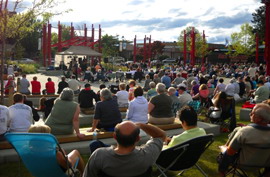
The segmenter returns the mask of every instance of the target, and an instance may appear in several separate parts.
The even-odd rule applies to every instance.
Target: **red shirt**
[[[50,81],[45,84],[45,85],[47,93],[55,93],[55,91],[54,82]]]
[[[33,81],[35,80],[31,81],[32,89],[32,94],[35,93],[40,94],[41,85],[39,81]]]

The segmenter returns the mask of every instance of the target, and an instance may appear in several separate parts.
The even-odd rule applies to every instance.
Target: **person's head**
[[[23,103],[24,99],[22,94],[20,93],[15,93],[13,96],[13,102],[16,103]]]
[[[158,74],[154,74],[154,78],[158,78]]]
[[[229,82],[231,83],[231,84],[235,82],[235,79],[233,78],[231,79],[230,80]]]
[[[181,83],[182,84],[180,84],[176,87],[178,87],[178,93],[181,94],[185,92],[186,90],[186,85]]]
[[[213,80],[217,79],[217,76],[216,75],[212,75],[212,79],[215,79]]]
[[[155,82],[150,82],[149,85],[151,89],[154,89],[156,85]]]
[[[162,94],[166,92],[166,87],[163,83],[159,83],[156,85],[156,89],[157,93]]]
[[[191,83],[194,87],[197,83],[194,79]]]
[[[35,75],[33,78],[34,81],[37,81],[37,77]]]
[[[168,93],[170,96],[175,95],[176,89],[173,87],[169,87],[168,89]]]
[[[100,92],[100,96],[102,101],[105,100],[103,101],[108,100],[112,99],[112,95],[110,90],[106,88],[102,89]]]
[[[129,80],[129,86],[131,87],[135,87],[136,85],[136,81],[134,80]]]
[[[205,84],[201,84],[199,88],[199,90],[204,90],[208,89],[207,85]]]
[[[49,82],[53,80],[49,77],[50,78],[47,78],[48,83]]]
[[[66,79],[65,75],[64,77],[63,75],[61,78],[61,82],[62,80],[64,82]]]
[[[115,128],[113,136],[116,140],[118,144],[119,145],[123,147],[131,147],[136,145],[134,144],[140,140],[139,133],[140,135],[140,130],[133,122],[129,121],[125,121],[121,123],[116,125]]]
[[[72,79],[76,79],[76,76],[74,75],[71,76]]]
[[[61,100],[69,101],[73,101],[74,93],[72,89],[68,88],[64,88],[59,97],[60,97]]]
[[[148,79],[150,79],[150,75],[148,73],[145,77],[146,81]]]
[[[87,83],[83,86],[87,89],[88,89],[92,86],[88,83]]]
[[[267,125],[268,122],[269,124],[270,118],[270,106],[267,104],[263,103],[259,103],[255,105],[255,106],[252,110],[250,114],[250,116],[251,122],[259,124],[262,124]]]
[[[48,99],[45,97],[41,97],[39,100],[39,105],[41,106],[45,106],[45,101]]]
[[[221,77],[219,80],[220,83],[223,83],[224,81],[223,77],[222,79]]]
[[[29,133],[51,133],[51,128],[49,126],[45,125],[31,125],[29,129],[28,130]]]
[[[26,74],[22,74],[22,78],[26,78]]]
[[[261,80],[260,80],[256,83],[260,86],[264,85],[264,82]]]
[[[124,83],[120,83],[119,85],[119,89],[122,90],[126,90],[126,84]]]
[[[188,126],[197,126],[197,114],[194,109],[190,106],[184,106],[184,107],[180,109],[179,114],[179,118],[183,125]]]
[[[105,84],[101,84],[99,87],[100,91],[101,90],[104,88],[106,88],[106,85]]]
[[[7,79],[9,80],[13,80],[13,75],[8,75]]]
[[[138,86],[138,87],[134,89],[134,95],[135,97],[142,96],[143,96],[143,91],[142,87]]]

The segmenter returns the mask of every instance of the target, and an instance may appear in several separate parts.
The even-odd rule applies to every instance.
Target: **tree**
[[[264,40],[265,32],[265,5],[264,5],[260,7],[253,13],[252,12],[253,19],[251,21],[253,24],[253,28],[252,32],[255,34],[256,33],[258,33],[259,37],[262,41]]]
[[[240,32],[236,32],[231,34],[231,44],[229,47],[229,54],[234,56],[241,55],[253,56],[255,51],[255,36],[252,31],[253,30],[252,26],[247,23],[241,25],[241,30]]]
[[[208,47],[207,42],[206,40],[204,43],[201,33],[195,27],[195,31],[194,29],[196,35],[195,38],[195,51],[196,49],[195,56],[197,57],[201,57],[201,58],[207,55],[207,51],[206,51]],[[186,39],[187,51],[190,51],[191,49],[191,32],[193,27],[190,26],[185,29],[187,38]],[[180,49],[183,49],[184,47],[184,29],[183,32],[182,30],[178,39],[178,44],[180,47]]]
[[[105,34],[107,35],[102,36],[101,42],[102,46],[102,54],[104,58],[107,57],[111,57],[120,55],[119,54],[119,42],[118,38],[115,37],[111,35]]]
[[[1,57],[1,69],[0,73],[1,81],[1,103],[3,103],[3,93],[4,89],[3,78],[4,65],[4,61],[6,57],[6,40],[10,38],[16,40],[14,41],[19,41],[29,33],[34,31],[35,27],[40,25],[44,22],[47,22],[52,16],[63,13],[63,12],[52,11],[53,8],[59,5],[60,2],[56,0],[36,0],[32,2],[31,6],[26,8],[20,13],[16,12],[17,8],[22,7],[23,1],[17,0],[14,7],[13,12],[9,11],[6,7],[0,10],[0,40],[2,44]],[[43,19],[35,23],[31,23],[33,19],[37,19],[37,17],[43,17]],[[64,11],[66,12],[70,10]],[[8,3],[8,1],[5,2]]]
[[[152,50],[153,58],[157,57],[156,56],[157,54],[159,58],[160,55],[162,55],[164,47],[165,47],[165,44],[160,41],[154,41],[151,45],[152,49],[150,50]]]

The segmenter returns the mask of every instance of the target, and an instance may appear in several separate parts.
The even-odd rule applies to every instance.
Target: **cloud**
[[[131,1],[128,5],[139,5],[145,3],[141,0],[135,0]]]
[[[240,12],[233,16],[219,16],[211,20],[203,22],[203,24],[212,28],[231,28],[237,25],[240,25],[246,22],[248,22],[252,19],[252,15],[248,12],[247,11],[245,12]]]
[[[122,12],[122,14],[129,14],[133,12],[134,11],[126,11]]]
[[[209,15],[210,15],[213,10],[214,12],[214,7],[210,7],[212,8],[207,9],[205,13],[203,14],[202,15],[202,16]]]
[[[180,8],[176,9],[171,9],[167,12],[170,14],[177,14],[177,17],[187,15],[188,13],[187,12],[183,12],[182,9],[178,9]]]
[[[214,37],[209,37],[207,40],[208,43],[216,43],[225,44],[225,40],[226,38],[229,39],[229,37],[227,36],[222,35]]]

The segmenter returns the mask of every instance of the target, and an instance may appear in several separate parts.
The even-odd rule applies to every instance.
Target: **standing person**
[[[27,95],[31,94],[30,93],[29,87],[30,85],[29,81],[26,79],[26,74],[24,74],[23,73],[22,78],[20,81],[20,93]]]
[[[99,128],[103,128],[108,131],[112,131],[114,129],[115,125],[121,122],[122,122],[121,114],[119,110],[118,105],[116,100],[112,98],[112,95],[109,89],[106,88],[101,90],[100,95],[101,101],[96,104],[95,111],[94,119],[92,124],[92,128],[90,130],[91,132],[95,131],[96,128],[101,129]]]
[[[10,126],[10,132],[27,132],[33,121],[33,118],[32,111],[31,107],[25,104],[24,103],[23,95],[20,93],[15,93],[13,96],[14,105],[11,106],[7,109],[9,109],[10,123],[9,128]]]
[[[61,80],[58,84],[58,89],[57,93],[60,94],[64,88],[69,87],[68,83],[66,82],[66,78],[67,77],[63,76],[62,75]]]
[[[128,101],[129,94],[126,90],[126,84],[124,83],[120,83],[119,86],[120,91],[119,91],[116,93],[118,105],[120,107],[128,107],[128,103],[129,99]]]
[[[248,70],[248,73],[251,78],[256,76],[256,72],[257,72],[256,68],[254,64],[252,64]]]
[[[79,93],[78,98],[78,102],[80,105],[81,112],[85,114],[89,114],[90,109],[91,110],[94,110],[94,106],[93,101],[94,99],[96,103],[98,102],[96,93],[92,90],[91,89],[91,85],[87,83],[87,84],[84,85],[85,89],[84,89]]]
[[[14,90],[16,86],[16,83],[15,83],[13,75],[8,75],[8,79],[7,77],[8,80],[6,84],[5,85],[5,91],[4,92],[7,96],[9,93],[10,86],[11,88],[12,86]]]
[[[54,95],[55,93],[55,85],[51,78],[50,77],[46,80],[48,81],[45,85],[47,95]]]
[[[39,81],[37,81],[37,77],[35,75],[33,78],[33,81],[31,81],[32,89],[32,95],[40,95],[41,93],[41,85]]]
[[[143,96],[143,89],[139,86],[134,90],[134,94],[135,98],[131,101],[130,100],[127,112],[127,120],[129,120],[136,123],[137,122],[143,123],[147,123],[148,121],[148,102]]]
[[[10,121],[9,112],[8,108],[6,106],[0,105],[0,141],[1,141],[5,140],[4,136],[8,129],[9,121]]]
[[[71,78],[68,82],[69,88],[73,90],[74,94],[78,94],[80,92],[81,86],[78,80],[76,80],[76,76],[74,75],[73,74]]]
[[[151,168],[157,159],[161,151],[166,135],[164,131],[157,127],[152,125],[139,123],[135,124],[130,121],[125,121],[122,123],[117,125],[113,134],[114,139],[118,142],[115,148],[113,147],[100,148],[93,152],[91,155],[84,171],[83,177],[98,177],[101,172],[108,174],[112,176],[124,177],[131,176],[136,176],[141,175],[147,172],[149,168]],[[152,137],[146,144],[145,146],[136,146],[136,142],[140,141],[139,133],[140,135],[140,129],[144,131],[147,134]],[[150,174],[147,175],[151,176]]]
[[[45,124],[49,126],[51,129],[52,134],[57,135],[64,135],[73,134],[75,129],[76,136],[80,139],[84,137],[85,135],[80,133],[79,124],[79,118],[80,108],[78,104],[79,103],[74,102],[73,99],[74,95],[73,91],[69,88],[65,88],[54,102],[54,104],[53,108],[46,121]]]

